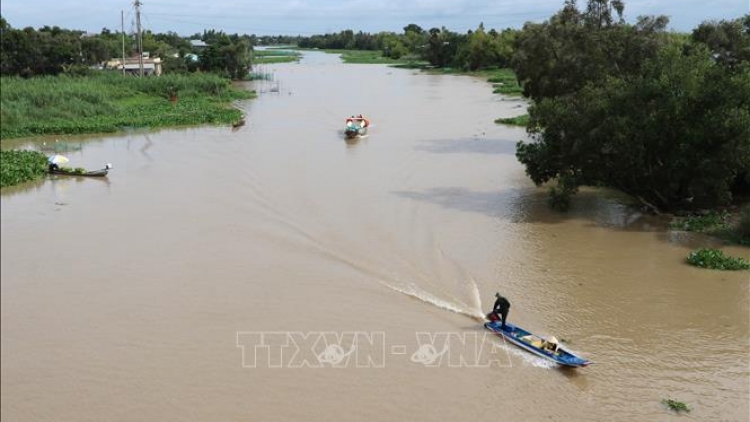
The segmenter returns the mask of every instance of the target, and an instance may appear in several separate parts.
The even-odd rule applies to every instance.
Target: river
[[[58,144],[74,165],[94,169],[110,162],[115,166],[106,180],[59,177],[1,191],[2,420],[50,421],[213,420],[517,420],[529,421],[674,420],[662,400],[671,398],[688,403],[694,420],[746,421],[750,419],[750,283],[748,272],[722,272],[695,268],[683,263],[690,249],[719,244],[699,235],[665,231],[666,222],[628,207],[616,193],[583,189],[566,215],[548,210],[545,189],[534,187],[515,158],[515,143],[526,136],[523,129],[493,124],[494,119],[523,113],[524,102],[495,95],[486,80],[466,76],[434,75],[376,65],[342,65],[336,56],[308,51],[300,63],[264,65],[274,80],[247,83],[260,97],[240,104],[248,116],[242,128],[203,127],[64,138]],[[511,300],[510,321],[539,334],[557,336],[569,348],[596,363],[583,369],[559,369],[485,332],[478,318],[490,309],[497,290]],[[368,136],[348,142],[343,139],[344,117],[361,112],[373,121]],[[18,140],[7,145],[52,150],[55,139]],[[729,255],[748,256],[747,248],[722,247]]]

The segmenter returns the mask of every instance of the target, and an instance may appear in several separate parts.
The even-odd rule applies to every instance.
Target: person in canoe
[[[509,312],[510,307],[510,303],[507,298],[503,297],[500,293],[495,293],[496,300],[494,305],[493,310],[488,317],[492,320],[497,320],[499,316],[502,322],[501,329],[505,329],[507,316]]]
[[[550,336],[550,337],[542,342],[542,348],[552,353],[557,353],[558,351],[559,343],[558,339],[554,336]]]

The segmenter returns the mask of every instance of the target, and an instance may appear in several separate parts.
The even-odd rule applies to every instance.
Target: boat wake
[[[482,308],[481,298],[476,280],[459,265],[446,257],[441,248],[435,247],[442,261],[452,263],[456,270],[463,273],[456,278],[467,280],[458,286],[463,292],[463,296],[468,297],[468,301],[464,302],[434,283],[434,275],[430,276],[414,268],[415,278],[438,289],[444,297],[439,296],[419,286],[412,281],[403,281],[401,277],[389,271],[384,271],[382,267],[350,252],[346,252],[315,235],[304,228],[280,209],[255,186],[250,185],[251,191],[261,209],[272,219],[280,223],[307,241],[308,245],[322,255],[328,258],[375,278],[380,284],[392,290],[442,309],[467,316],[479,322],[484,322],[485,318]],[[299,246],[299,244],[290,243],[290,245]]]
[[[441,291],[442,295],[450,298],[441,297],[423,288],[411,281],[403,281],[401,277],[369,263],[357,256],[353,256],[327,244],[297,224],[291,219],[281,219],[278,212],[274,212],[274,217],[309,242],[308,245],[313,247],[319,253],[376,279],[378,283],[389,289],[435,307],[469,317],[482,324],[485,320],[480,293],[476,280],[464,271],[462,277],[465,281],[458,286],[469,300],[463,301],[430,282],[430,277],[424,274],[418,274],[417,278]],[[555,364],[546,360],[539,358],[515,347],[509,345],[500,338],[494,340],[497,346],[520,358],[524,365],[548,369],[554,368]],[[269,209],[274,209],[269,201],[264,203]],[[442,258],[446,258],[441,249],[437,248]],[[456,265],[457,269],[461,270],[460,266]]]
[[[520,358],[525,366],[531,366],[539,368],[550,369],[554,369],[557,365],[553,362],[536,356],[503,341],[502,345],[498,344],[498,347],[519,358]]]
[[[466,304],[457,300],[449,301],[436,296],[417,286],[413,283],[407,283],[402,286],[395,285],[381,280],[381,284],[395,291],[419,300],[425,303],[430,304],[439,308],[470,317],[478,321],[484,321],[484,316],[481,310],[481,301],[476,283],[472,279],[470,286],[473,288],[474,296],[472,297],[474,304]]]

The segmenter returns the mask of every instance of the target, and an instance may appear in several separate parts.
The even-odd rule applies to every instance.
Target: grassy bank
[[[529,121],[529,117],[528,113],[523,115],[507,118],[499,118],[495,120],[495,123],[500,124],[512,125],[526,127]]]
[[[0,187],[10,186],[41,178],[47,173],[47,158],[42,152],[32,151],[11,150],[9,151],[0,151]]]
[[[337,53],[341,54],[341,58],[344,63],[353,64],[379,64],[398,65],[415,66],[423,63],[410,57],[406,57],[395,59],[383,56],[381,51],[373,51],[369,50],[365,51],[359,50],[326,50],[326,52],[333,53]]]
[[[377,50],[357,50],[335,49],[325,49],[313,51],[322,51],[331,54],[340,54],[343,62],[349,64],[377,64],[400,65],[410,67],[416,67],[423,66],[424,63],[409,57],[398,59],[394,59],[383,56],[381,51]]]
[[[282,49],[268,49],[266,50],[255,50],[253,63],[254,65],[279,63],[294,62],[298,61],[301,56],[301,52]]]
[[[496,69],[487,80],[493,84],[493,92],[509,96],[514,96],[518,97],[523,95],[523,88],[518,83],[515,73],[510,69]]]
[[[28,79],[5,77],[1,78],[0,107],[0,139],[40,135],[59,134],[103,133],[119,131],[126,127],[159,127],[207,124],[227,124],[237,121],[241,116],[240,111],[230,106],[231,101],[252,98],[254,93],[233,88],[230,81],[210,74],[170,75],[149,78],[124,77],[120,74],[107,72],[86,77],[52,76]],[[176,102],[170,102],[170,94],[176,94]]]

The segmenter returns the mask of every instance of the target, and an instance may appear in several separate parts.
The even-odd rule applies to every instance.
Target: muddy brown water
[[[99,168],[109,161],[115,165],[107,180],[56,178],[2,191],[2,419],[31,421],[172,420],[484,420],[674,420],[661,399],[674,398],[693,407],[688,419],[742,421],[750,419],[749,272],[715,272],[683,264],[691,248],[717,245],[705,237],[664,231],[665,222],[639,213],[613,193],[583,190],[566,216],[548,211],[544,190],[533,186],[514,156],[514,143],[525,136],[523,129],[494,125],[493,119],[523,113],[524,103],[495,95],[486,81],[466,76],[432,75],[374,65],[341,65],[336,56],[308,52],[300,64],[266,65],[274,80],[247,84],[261,95],[243,104],[248,124],[234,131],[225,127],[192,128],[61,139],[58,145],[77,167]],[[511,299],[510,321],[537,333],[564,339],[566,346],[597,363],[581,370],[563,370],[484,333],[477,317],[490,308],[496,290]],[[343,138],[344,117],[360,112],[373,120],[368,137],[347,142]],[[7,145],[52,150],[54,139],[16,141]],[[749,256],[747,248],[725,247],[727,254]]]

